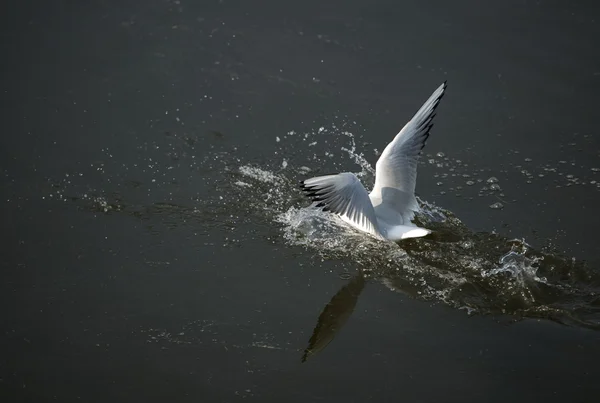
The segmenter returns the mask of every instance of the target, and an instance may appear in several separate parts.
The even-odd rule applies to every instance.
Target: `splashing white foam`
[[[356,153],[356,145],[354,137],[352,133],[346,131],[342,133],[350,139],[350,148],[345,147],[341,147],[341,150],[346,152],[355,163],[360,166],[362,170],[357,176],[363,176],[369,174],[373,176],[375,175],[375,170],[366,159],[363,153]]]
[[[528,283],[533,281],[543,283],[547,283],[547,279],[543,277],[538,277],[537,273],[539,266],[539,262],[543,260],[543,256],[538,256],[528,257],[526,254],[528,246],[524,241],[520,241],[517,245],[513,245],[509,251],[499,258],[499,266],[492,269],[482,271],[482,277],[490,277],[505,274],[510,275],[521,287],[526,287]]]
[[[239,168],[240,173],[244,175],[262,182],[269,183],[278,183],[281,179],[277,176],[271,172],[257,167],[247,166],[249,165],[244,165]]]

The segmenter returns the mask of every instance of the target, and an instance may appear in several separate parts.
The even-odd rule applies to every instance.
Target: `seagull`
[[[369,194],[355,174],[349,172],[315,177],[301,181],[300,188],[314,201],[313,206],[338,215],[341,219],[355,228],[383,240],[397,241],[408,238],[424,237],[432,231],[419,227],[412,223],[415,214],[420,209],[414,194],[417,175],[417,163],[422,150],[429,136],[436,109],[444,93],[448,83],[444,82],[432,94],[412,118],[386,147],[377,161],[374,187]]]

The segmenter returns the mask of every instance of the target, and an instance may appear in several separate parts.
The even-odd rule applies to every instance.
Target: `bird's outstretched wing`
[[[341,173],[336,175],[330,175],[315,177],[301,181],[301,187],[314,201],[318,202],[317,207],[322,207],[326,211],[330,211],[339,215],[347,222],[361,230],[369,233],[379,238],[383,238],[379,230],[376,216],[368,194],[366,190],[358,178],[353,173]]]
[[[377,162],[376,167],[376,178],[374,187],[370,195],[372,199],[376,200],[397,212],[405,218],[411,219],[419,208],[414,194],[417,175],[417,164],[419,155],[429,135],[436,108],[444,94],[447,85],[445,81],[433,93],[412,118],[386,147]]]

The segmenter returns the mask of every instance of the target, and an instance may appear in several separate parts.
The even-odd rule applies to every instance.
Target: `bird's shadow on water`
[[[319,317],[308,344],[302,356],[301,361],[304,362],[310,357],[325,349],[335,337],[351,316],[356,306],[359,297],[365,287],[366,281],[362,272],[358,272],[355,276],[338,291],[325,306]]]
[[[318,317],[317,323],[313,330],[307,346],[302,354],[301,361],[303,363],[326,348],[346,324],[354,312],[356,306],[359,298],[368,283],[368,278],[362,271],[358,271],[347,283],[343,285],[325,306]],[[418,291],[406,283],[402,289],[402,292],[411,296],[416,296]]]

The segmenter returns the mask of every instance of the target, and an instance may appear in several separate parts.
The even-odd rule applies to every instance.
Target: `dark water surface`
[[[3,9],[1,94],[3,127],[0,152],[2,218],[0,400],[5,401],[74,401],[441,402],[596,402],[600,393],[600,261],[598,254],[600,154],[597,120],[600,79],[600,11],[596,2],[522,1],[488,2],[406,1],[203,2],[150,0],[117,2],[18,2]],[[355,171],[370,185],[377,156],[433,90],[446,79],[449,85],[419,167],[417,190],[424,209],[418,220],[435,231],[431,236],[398,244],[377,242],[346,229],[328,215],[311,211],[296,186],[299,179],[328,172]]]

